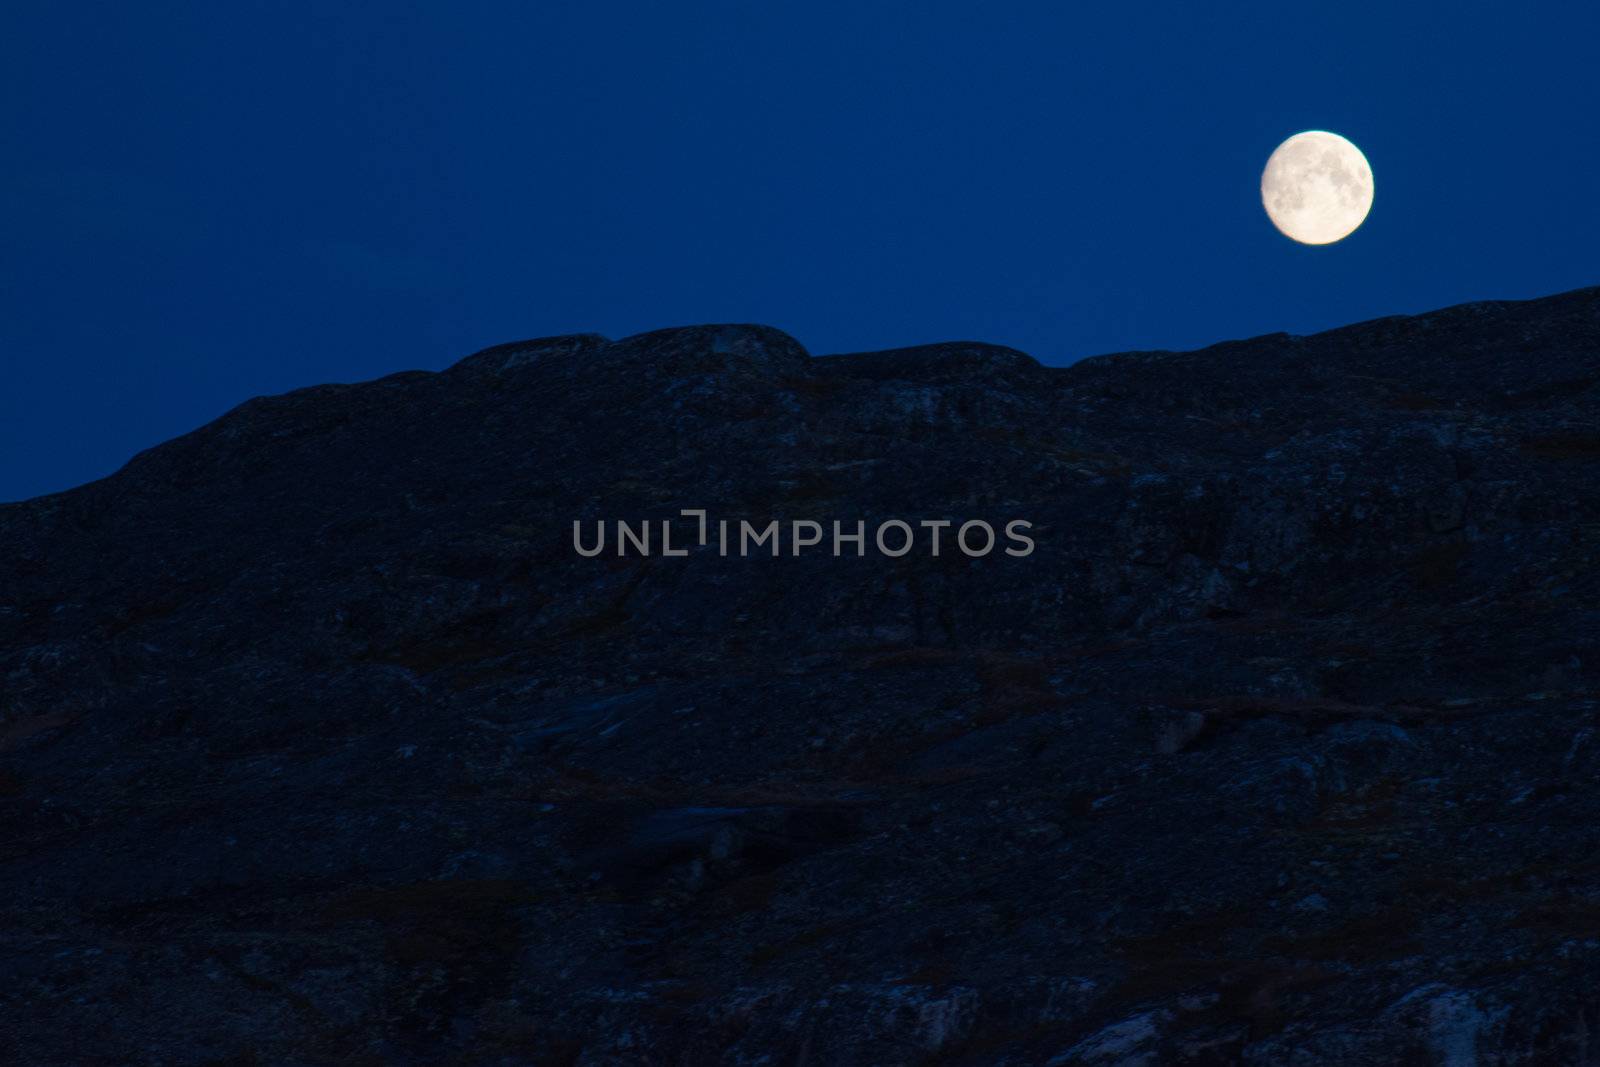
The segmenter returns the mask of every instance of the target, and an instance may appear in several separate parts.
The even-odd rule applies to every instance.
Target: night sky
[[[1011,344],[1053,364],[1113,350],[1190,347],[1274,331],[1303,332],[1478,299],[1530,297],[1600,282],[1600,7],[1571,4],[1149,4],[906,3],[736,3],[229,3],[9,4],[0,19],[3,254],[0,258],[0,501],[56,491],[112,472],[136,452],[200,425],[253,395],[447,364],[493,342],[568,332],[627,333],[705,321],[765,322],[791,332],[818,355],[964,338]],[[1259,206],[1259,171],[1281,139],[1307,127],[1341,132],[1364,150],[1376,174],[1376,203],[1363,228],[1337,246],[1299,247],[1274,231]]]

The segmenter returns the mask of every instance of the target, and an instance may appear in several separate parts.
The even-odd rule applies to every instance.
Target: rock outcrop
[[[82,489],[0,508],[0,1058],[17,1063],[1186,1064],[1593,1063],[1600,1050],[1600,288],[1526,303],[1482,303],[1302,337],[1274,335],[1189,353],[1130,353],[1049,369],[1017,351],[973,342],[815,359],[781,331],[747,325],[668,329],[615,342],[588,334],[498,346],[450,368],[255,400]],[[733,521],[1030,521],[1031,554],[819,549],[739,557],[694,544],[684,556],[575,552],[572,523],[688,521],[684,508]]]

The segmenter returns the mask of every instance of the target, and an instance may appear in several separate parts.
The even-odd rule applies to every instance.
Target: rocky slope
[[[973,343],[814,359],[782,332],[754,326],[676,328],[614,342],[578,335],[497,347],[447,369],[254,400],[97,483],[0,512],[0,1058],[26,1064],[1533,1064],[1600,1060],[1600,289],[1173,353],[1125,353],[1052,370],[1015,351]],[[687,507],[731,519],[1031,521],[1034,553],[770,556],[577,554],[572,521],[667,519]]]

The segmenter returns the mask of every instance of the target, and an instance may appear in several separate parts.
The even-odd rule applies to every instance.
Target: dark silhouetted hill
[[[1529,302],[1476,304],[1304,337],[1268,336],[1193,352],[1116,354],[1053,370],[1009,349],[969,342],[819,359],[769,327],[692,326],[611,342],[591,334],[500,345],[444,370],[260,398],[78,490],[0,508],[0,1058],[22,1064],[1532,1064],[1592,1062],[1600,1019],[1600,289]],[[663,518],[688,508],[726,519],[1032,521],[1033,555],[863,557],[579,556],[571,523]]]

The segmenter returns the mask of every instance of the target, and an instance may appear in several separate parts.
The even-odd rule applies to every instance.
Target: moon
[[[1265,211],[1278,230],[1289,238],[1307,245],[1329,245],[1346,237],[1360,226],[1370,211],[1374,196],[1373,172],[1365,156],[1353,143],[1338,134],[1312,129],[1289,137],[1272,153],[1261,176],[1261,196]]]

